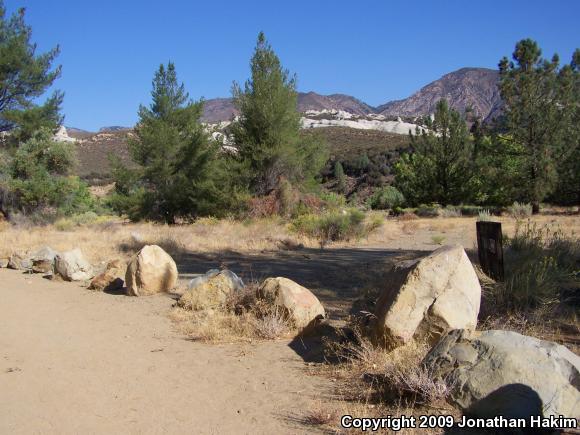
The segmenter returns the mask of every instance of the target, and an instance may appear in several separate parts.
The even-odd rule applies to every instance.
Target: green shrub
[[[323,191],[319,195],[325,207],[330,210],[334,210],[346,207],[347,202],[346,197],[342,194],[337,193],[333,192]]]
[[[403,195],[399,190],[392,186],[387,186],[378,190],[371,196],[367,202],[371,209],[390,210],[401,207],[405,204],[405,199]]]
[[[435,217],[439,216],[440,211],[440,207],[437,205],[425,205],[423,204],[419,206],[415,212],[416,215],[422,217]]]
[[[461,205],[457,207],[460,211],[463,216],[478,216],[479,214],[483,209],[483,208],[479,206],[469,205]]]
[[[445,242],[446,239],[445,236],[439,235],[433,235],[432,237],[432,241],[434,244],[441,245]]]
[[[99,215],[91,210],[87,212],[59,218],[53,223],[57,230],[62,231],[68,231],[76,227],[92,225],[106,223],[118,218],[119,217],[104,215]]]
[[[291,225],[291,229],[296,232],[319,240],[321,247],[332,241],[346,241],[354,239],[358,239],[367,235],[376,227],[376,223],[369,226],[365,225],[365,214],[361,211],[356,209],[340,210],[335,210],[326,212],[320,215],[304,215],[294,220]]]

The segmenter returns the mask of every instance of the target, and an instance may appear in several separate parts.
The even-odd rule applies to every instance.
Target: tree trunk
[[[532,213],[534,214],[538,214],[540,211],[540,205],[539,201],[532,201]]]

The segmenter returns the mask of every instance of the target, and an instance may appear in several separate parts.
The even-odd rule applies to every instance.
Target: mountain
[[[464,112],[467,107],[471,107],[476,115],[485,120],[492,114],[497,114],[501,105],[501,101],[497,84],[499,79],[497,70],[482,68],[463,68],[450,73],[427,85],[417,92],[406,99],[388,102],[375,108],[351,96],[342,94],[322,95],[312,92],[298,94],[298,111],[303,112],[311,110],[319,111],[328,110],[340,110],[361,116],[372,114],[379,114],[388,118],[399,117],[413,117],[427,115],[434,112],[436,103],[442,98],[446,98],[452,108]],[[218,98],[205,100],[203,121],[212,123],[231,120],[237,113],[231,98]]]
[[[326,110],[342,110],[357,115],[364,115],[375,112],[374,108],[351,96],[342,94],[335,94],[326,96],[318,94],[314,92],[298,93],[298,109],[301,113],[310,110],[315,110],[319,111]],[[201,119],[205,122],[214,123],[222,121],[229,121],[238,113],[234,106],[232,98],[217,98],[204,101],[204,113]]]
[[[119,132],[123,131],[127,131],[132,129],[132,127],[116,126],[107,126],[99,129],[99,133]]]
[[[417,116],[426,115],[434,112],[436,104],[440,99],[445,98],[454,109],[464,112],[467,107],[471,107],[476,115],[483,119],[487,119],[492,113],[496,113],[501,105],[501,100],[497,84],[499,77],[497,70],[482,68],[464,68],[450,73],[427,85],[417,92],[406,99],[389,102],[376,108],[377,112],[387,117],[400,116]]]
[[[238,113],[234,106],[232,98],[217,98],[213,99],[209,99],[204,101],[202,120],[204,122],[211,123],[215,123],[223,121],[229,121]]]
[[[342,94],[334,94],[326,96],[318,94],[314,92],[310,92],[306,93],[298,93],[298,110],[301,112],[305,112],[309,110],[314,110],[318,111],[327,110],[340,110],[357,115],[366,115],[370,113],[374,113],[375,109],[361,101],[351,96]]]

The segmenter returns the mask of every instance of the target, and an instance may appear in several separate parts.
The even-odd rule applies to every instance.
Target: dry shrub
[[[196,340],[215,343],[222,342],[249,341],[256,339],[270,340],[289,336],[294,330],[292,323],[284,312],[278,308],[256,298],[256,283],[252,283],[243,290],[232,294],[228,299],[223,307],[212,309],[193,311],[175,307],[170,316],[180,330],[185,334]]]
[[[279,215],[280,211],[280,204],[277,195],[273,192],[266,196],[257,197],[253,197],[249,199],[247,204],[248,212],[248,217],[255,219],[258,218],[271,217],[269,216]]]
[[[407,221],[406,223],[405,221],[401,227],[401,231],[405,234],[410,235],[415,233],[419,227],[417,223],[412,221]]]
[[[525,219],[531,217],[533,212],[531,204],[524,203],[514,202],[512,206],[508,207],[508,212],[511,217],[517,220]]]
[[[505,262],[505,282],[497,282],[487,283],[482,310],[483,315],[511,314],[535,311],[559,313],[566,309],[576,311],[580,308],[580,277],[578,271],[580,264],[580,241],[572,236],[565,236],[560,229],[554,229],[548,226],[540,226],[529,221],[526,224],[517,224],[514,236],[507,241],[507,248],[504,256]]]
[[[344,392],[348,400],[355,400],[371,403],[403,404],[407,407],[412,407],[435,404],[444,401],[449,393],[449,388],[444,382],[434,379],[421,362],[429,349],[428,345],[413,342],[390,351],[375,345],[357,332],[355,341],[350,341],[345,344],[335,344],[333,350],[342,362],[337,372],[345,382],[345,388]]]
[[[301,419],[302,423],[307,425],[314,426],[327,426],[337,424],[338,420],[339,422],[340,415],[337,409],[330,408],[330,407],[319,402],[312,407]]]
[[[408,212],[405,212],[405,213],[399,216],[398,219],[398,220],[403,221],[408,221],[417,220],[418,218],[418,216],[416,214]]]
[[[445,218],[454,218],[461,217],[462,215],[462,210],[457,207],[449,206],[440,210],[439,215],[440,217]]]
[[[219,342],[246,341],[252,339],[254,331],[251,324],[245,316],[226,311],[207,310],[201,311],[191,311],[180,308],[174,308],[170,314],[170,318],[176,323],[177,327],[181,332],[195,340],[214,343]]]

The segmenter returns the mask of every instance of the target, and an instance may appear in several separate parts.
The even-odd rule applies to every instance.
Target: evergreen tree
[[[63,122],[59,112],[63,97],[62,93],[57,91],[42,105],[35,105],[34,100],[45,92],[60,74],[60,66],[52,69],[53,62],[59,52],[58,47],[42,54],[37,54],[36,45],[30,41],[31,35],[31,28],[24,22],[25,10],[21,9],[11,17],[7,17],[3,1],[0,0],[0,132],[12,132],[9,137],[12,144],[17,144],[31,138],[35,132],[41,128],[55,130]]]
[[[5,177],[0,177],[0,189],[2,193],[0,203],[0,211],[8,217],[16,210],[30,214],[47,208],[54,208],[56,215],[63,214],[68,215],[92,210],[95,204],[87,186],[78,177],[70,175],[75,163],[75,144],[68,142],[57,142],[52,139],[52,132],[44,128],[34,133],[32,138],[21,144],[15,152],[12,158],[4,163]]]
[[[336,186],[339,193],[343,193],[344,195],[346,188],[346,178],[343,167],[340,161],[336,161],[335,165],[334,166],[334,176],[337,181],[337,185]]]
[[[563,67],[558,74],[559,90],[559,99],[560,111],[563,125],[561,147],[558,151],[558,183],[552,200],[567,205],[580,205],[580,49],[576,49],[570,64]]]
[[[322,143],[300,136],[300,115],[297,110],[296,76],[289,76],[288,71],[283,69],[279,59],[261,32],[258,36],[257,45],[251,61],[251,79],[246,82],[243,90],[238,84],[234,83],[232,92],[236,106],[240,113],[239,120],[233,125],[231,130],[243,169],[243,176],[253,194],[264,195],[276,188],[282,176],[293,183],[302,183],[316,176],[326,161],[326,151]]]
[[[471,200],[473,196],[474,175],[472,166],[473,152],[473,144],[470,138],[465,121],[461,117],[460,113],[450,108],[444,99],[437,103],[434,119],[426,118],[426,130],[417,130],[415,135],[410,135],[412,152],[403,155],[395,167],[395,180],[397,186],[409,203],[416,205],[423,203],[437,202],[443,205],[456,204]]]
[[[178,217],[192,217],[213,213],[221,213],[226,209],[227,193],[219,183],[219,177],[222,173],[217,160],[217,145],[210,138],[200,121],[203,102],[191,102],[183,84],[178,83],[174,64],[169,62],[167,66],[161,65],[153,78],[152,101],[149,107],[141,106],[139,110],[139,121],[135,129],[135,137],[129,141],[132,158],[140,167],[133,172],[116,164],[114,170],[118,182],[117,189],[118,198],[114,203],[120,211],[128,212],[130,217],[135,219],[144,217],[163,220],[169,223],[174,223]]]
[[[505,132],[501,137],[502,141],[513,142],[521,158],[523,179],[517,180],[524,200],[532,204],[534,212],[538,212],[541,201],[553,190],[557,178],[556,169],[558,149],[561,144],[561,136],[567,119],[560,106],[560,98],[558,74],[559,60],[556,54],[550,62],[541,58],[541,51],[536,42],[528,38],[517,43],[511,63],[505,56],[499,63],[500,81],[499,87],[504,106],[503,123],[501,127]]]

